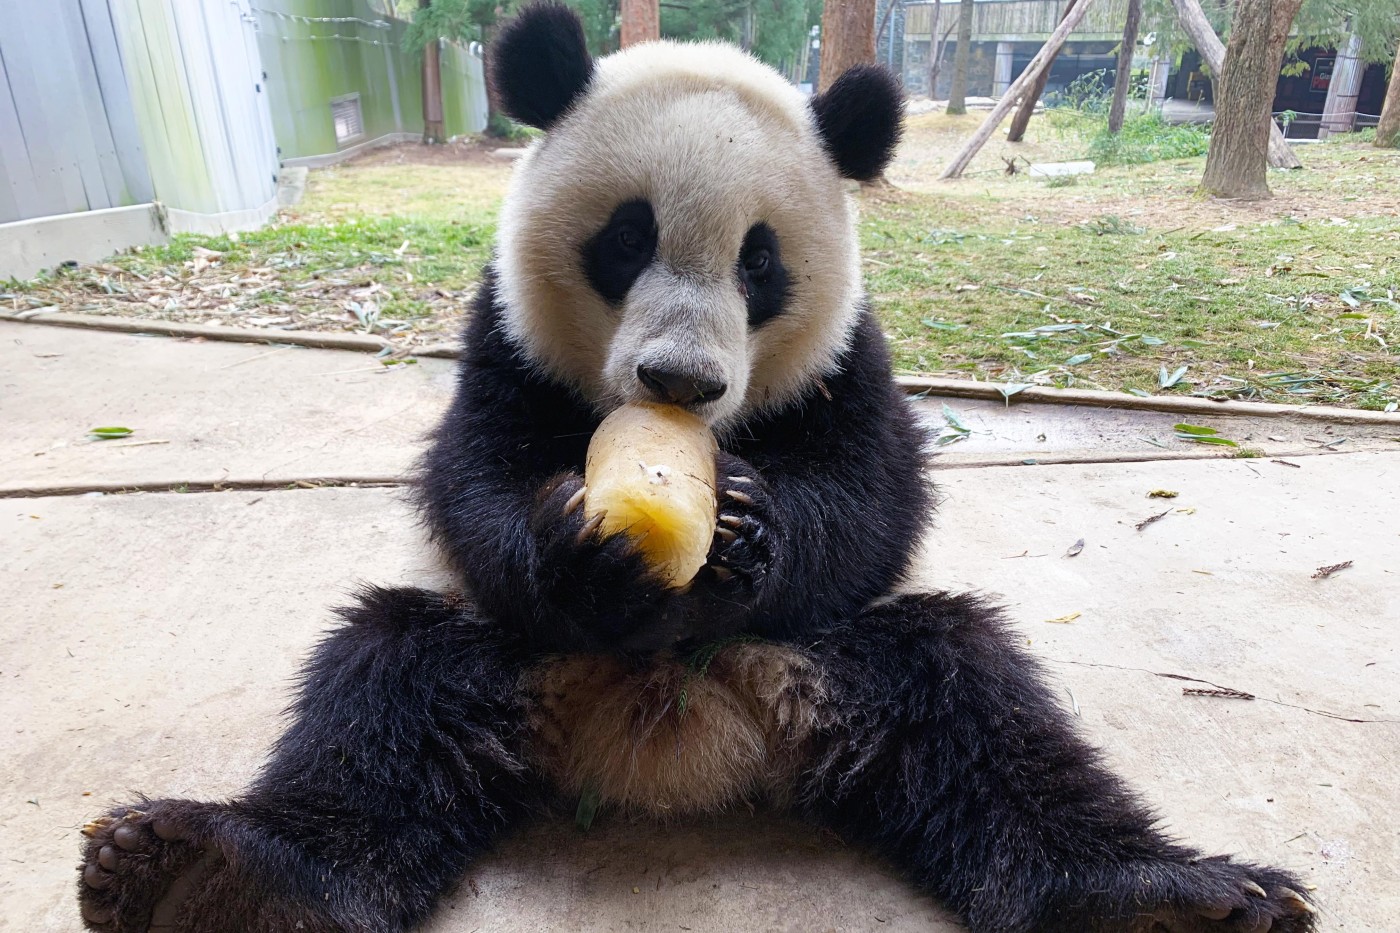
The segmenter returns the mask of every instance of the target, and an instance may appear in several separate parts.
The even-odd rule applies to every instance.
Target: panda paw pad
[[[82,918],[89,929],[108,933],[145,932],[167,921],[189,888],[206,870],[213,855],[188,839],[179,822],[177,814],[168,805],[143,803],[140,808],[119,808],[87,823],[81,831],[87,838],[80,872],[79,901]]]

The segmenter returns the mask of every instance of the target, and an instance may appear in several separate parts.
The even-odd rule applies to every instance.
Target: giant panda
[[[931,510],[920,429],[892,379],[884,338],[862,295],[856,238],[844,185],[880,175],[899,139],[901,102],[894,80],[876,68],[855,68],[810,101],[755,59],[722,44],[647,43],[593,62],[574,13],[539,4],[506,26],[491,52],[494,87],[510,115],[545,132],[518,165],[501,215],[498,242],[470,318],[455,396],[425,459],[420,495],[427,524],[461,582],[460,592],[368,589],[310,658],[292,723],[251,788],[232,803],[142,799],[88,823],[79,892],[86,925],[105,932],[402,931],[425,920],[444,891],[503,833],[551,804],[589,798],[624,812],[671,816],[763,801],[876,850],[980,933],[1311,931],[1315,909],[1288,872],[1198,852],[1168,839],[1144,807],[1079,736],[997,610],[972,595],[895,593]],[[602,416],[626,401],[680,404],[706,419],[719,439],[719,507],[709,564],[683,593],[655,580],[625,537],[605,537],[581,509],[584,448]]]

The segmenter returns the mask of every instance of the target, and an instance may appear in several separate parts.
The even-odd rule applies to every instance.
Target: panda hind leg
[[[420,923],[473,860],[538,803],[538,787],[521,762],[524,726],[517,685],[521,664],[500,633],[469,605],[419,589],[369,589],[343,614],[347,622],[322,641],[303,672],[303,687],[290,724],[263,771],[246,794],[230,802],[143,799],[88,822],[78,888],[82,916],[89,929],[111,933],[395,933]]]
[[[813,756],[795,793],[800,813],[870,846],[959,914],[975,933],[1304,933],[1313,929],[1315,912],[1298,879],[1283,871],[1221,857],[1209,858],[1169,840],[1156,826],[1156,820],[1076,733],[1075,726],[997,610],[972,595],[931,594],[903,597],[867,611],[841,628],[828,632],[812,647],[830,705],[828,723],[814,742]]]

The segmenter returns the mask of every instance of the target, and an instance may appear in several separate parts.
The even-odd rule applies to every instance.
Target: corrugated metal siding
[[[422,133],[421,76],[419,57],[401,49],[406,23],[387,18],[366,0],[257,0],[258,42],[269,78],[269,95],[278,144],[284,159],[314,157],[338,152],[331,106],[332,100],[359,93],[364,132],[362,140],[347,141],[346,146],[400,132]],[[480,60],[461,47],[447,46],[442,57],[442,69],[446,131],[451,135],[479,132],[485,127],[485,82]],[[322,22],[317,19],[353,17],[350,22]]]
[[[488,114],[486,86],[482,59],[461,46],[445,44],[440,57],[443,92],[445,132],[450,136],[464,134],[480,133],[486,126]],[[414,83],[415,88],[420,87],[421,76]]]
[[[366,0],[0,0],[0,223],[160,200],[173,209],[204,215],[247,214],[274,201],[279,158],[295,158],[337,152],[331,108],[332,98],[359,93],[366,141],[398,132],[422,133],[419,56],[401,50],[406,23],[387,19]],[[485,83],[480,60],[461,47],[446,46],[442,59],[446,129],[450,135],[480,132],[486,122]]]
[[[64,213],[130,205],[151,201],[153,190],[106,0],[50,0],[44,3],[0,0],[0,165],[0,223]]]
[[[157,197],[173,208],[205,214],[219,214],[254,209],[274,200],[276,192],[276,151],[254,32],[254,17],[247,0],[111,0],[138,123],[144,138],[162,142],[148,147],[148,160]]]

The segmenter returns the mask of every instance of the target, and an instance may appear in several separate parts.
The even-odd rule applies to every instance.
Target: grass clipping
[[[675,405],[632,404],[621,407],[606,418],[595,433],[588,448],[585,472],[586,488],[585,509],[590,518],[603,513],[602,534],[625,534],[634,539],[645,560],[671,587],[686,586],[705,563],[713,539],[716,510],[715,440],[704,421]]]

